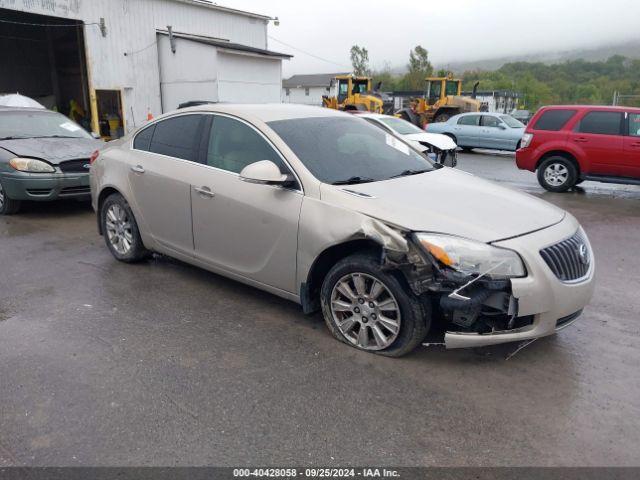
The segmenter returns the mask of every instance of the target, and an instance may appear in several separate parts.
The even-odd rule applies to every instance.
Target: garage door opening
[[[3,23],[0,35],[0,94],[18,93],[33,98],[49,109],[56,110],[70,117],[86,129],[91,131],[91,116],[85,54],[83,23],[81,21],[14,11],[0,8],[0,18],[10,23]]]
[[[123,121],[121,93],[119,90],[96,90],[96,100],[99,122],[100,136],[106,140],[110,140],[122,137],[124,134],[124,126]]]

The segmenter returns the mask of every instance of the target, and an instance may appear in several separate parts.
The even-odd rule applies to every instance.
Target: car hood
[[[405,230],[446,233],[486,242],[491,242],[522,235],[559,223],[565,217],[565,212],[547,202],[527,194],[508,189],[497,184],[454,169],[442,168],[422,174],[392,179],[385,181],[343,186],[322,185],[322,200],[354,210]]]
[[[104,146],[104,142],[95,139],[75,138],[29,138],[25,139],[4,140],[0,141],[0,147],[8,151],[17,156],[21,156],[42,159],[52,164],[56,165],[63,161],[74,159],[78,159],[89,158],[94,151]]]
[[[435,147],[441,150],[448,150],[455,149],[457,146],[455,142],[448,136],[442,134],[434,133],[429,133],[426,132],[422,133],[403,135],[404,139],[420,143],[426,143]]]

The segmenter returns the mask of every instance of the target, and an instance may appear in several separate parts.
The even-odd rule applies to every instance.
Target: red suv
[[[640,185],[640,108],[593,106],[552,106],[541,108],[530,121],[521,142],[521,147],[516,153],[516,163],[519,168],[537,172],[538,181],[545,189],[555,192],[563,192],[585,180]]]

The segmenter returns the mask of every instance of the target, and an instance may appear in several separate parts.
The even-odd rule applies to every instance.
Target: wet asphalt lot
[[[116,263],[97,234],[91,207],[76,202],[29,206],[22,215],[0,218],[0,466],[15,465],[388,465],[399,466],[422,465],[640,465],[640,187],[611,187],[588,183],[579,191],[561,195],[544,193],[531,174],[516,171],[512,155],[462,154],[459,167],[538,195],[572,212],[583,224],[592,242],[599,266],[596,296],[579,321],[556,336],[538,340],[506,361],[514,346],[448,352],[438,347],[424,347],[403,359],[390,359],[359,352],[332,339],[319,316],[305,317],[295,304],[162,256],[137,266]]]

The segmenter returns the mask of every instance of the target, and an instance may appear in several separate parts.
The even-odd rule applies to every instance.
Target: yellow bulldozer
[[[347,111],[366,111],[376,113],[383,113],[383,100],[377,92],[380,88],[372,89],[372,77],[345,75],[340,75],[333,78],[332,85],[334,95],[330,96],[323,96],[323,105],[324,107]]]
[[[396,112],[397,116],[413,123],[422,128],[429,123],[447,121],[450,117],[461,113],[482,111],[481,103],[474,97],[479,83],[475,84],[471,97],[462,97],[462,80],[453,78],[452,73],[445,77],[426,77],[425,91],[424,96],[412,99],[409,107]]]

